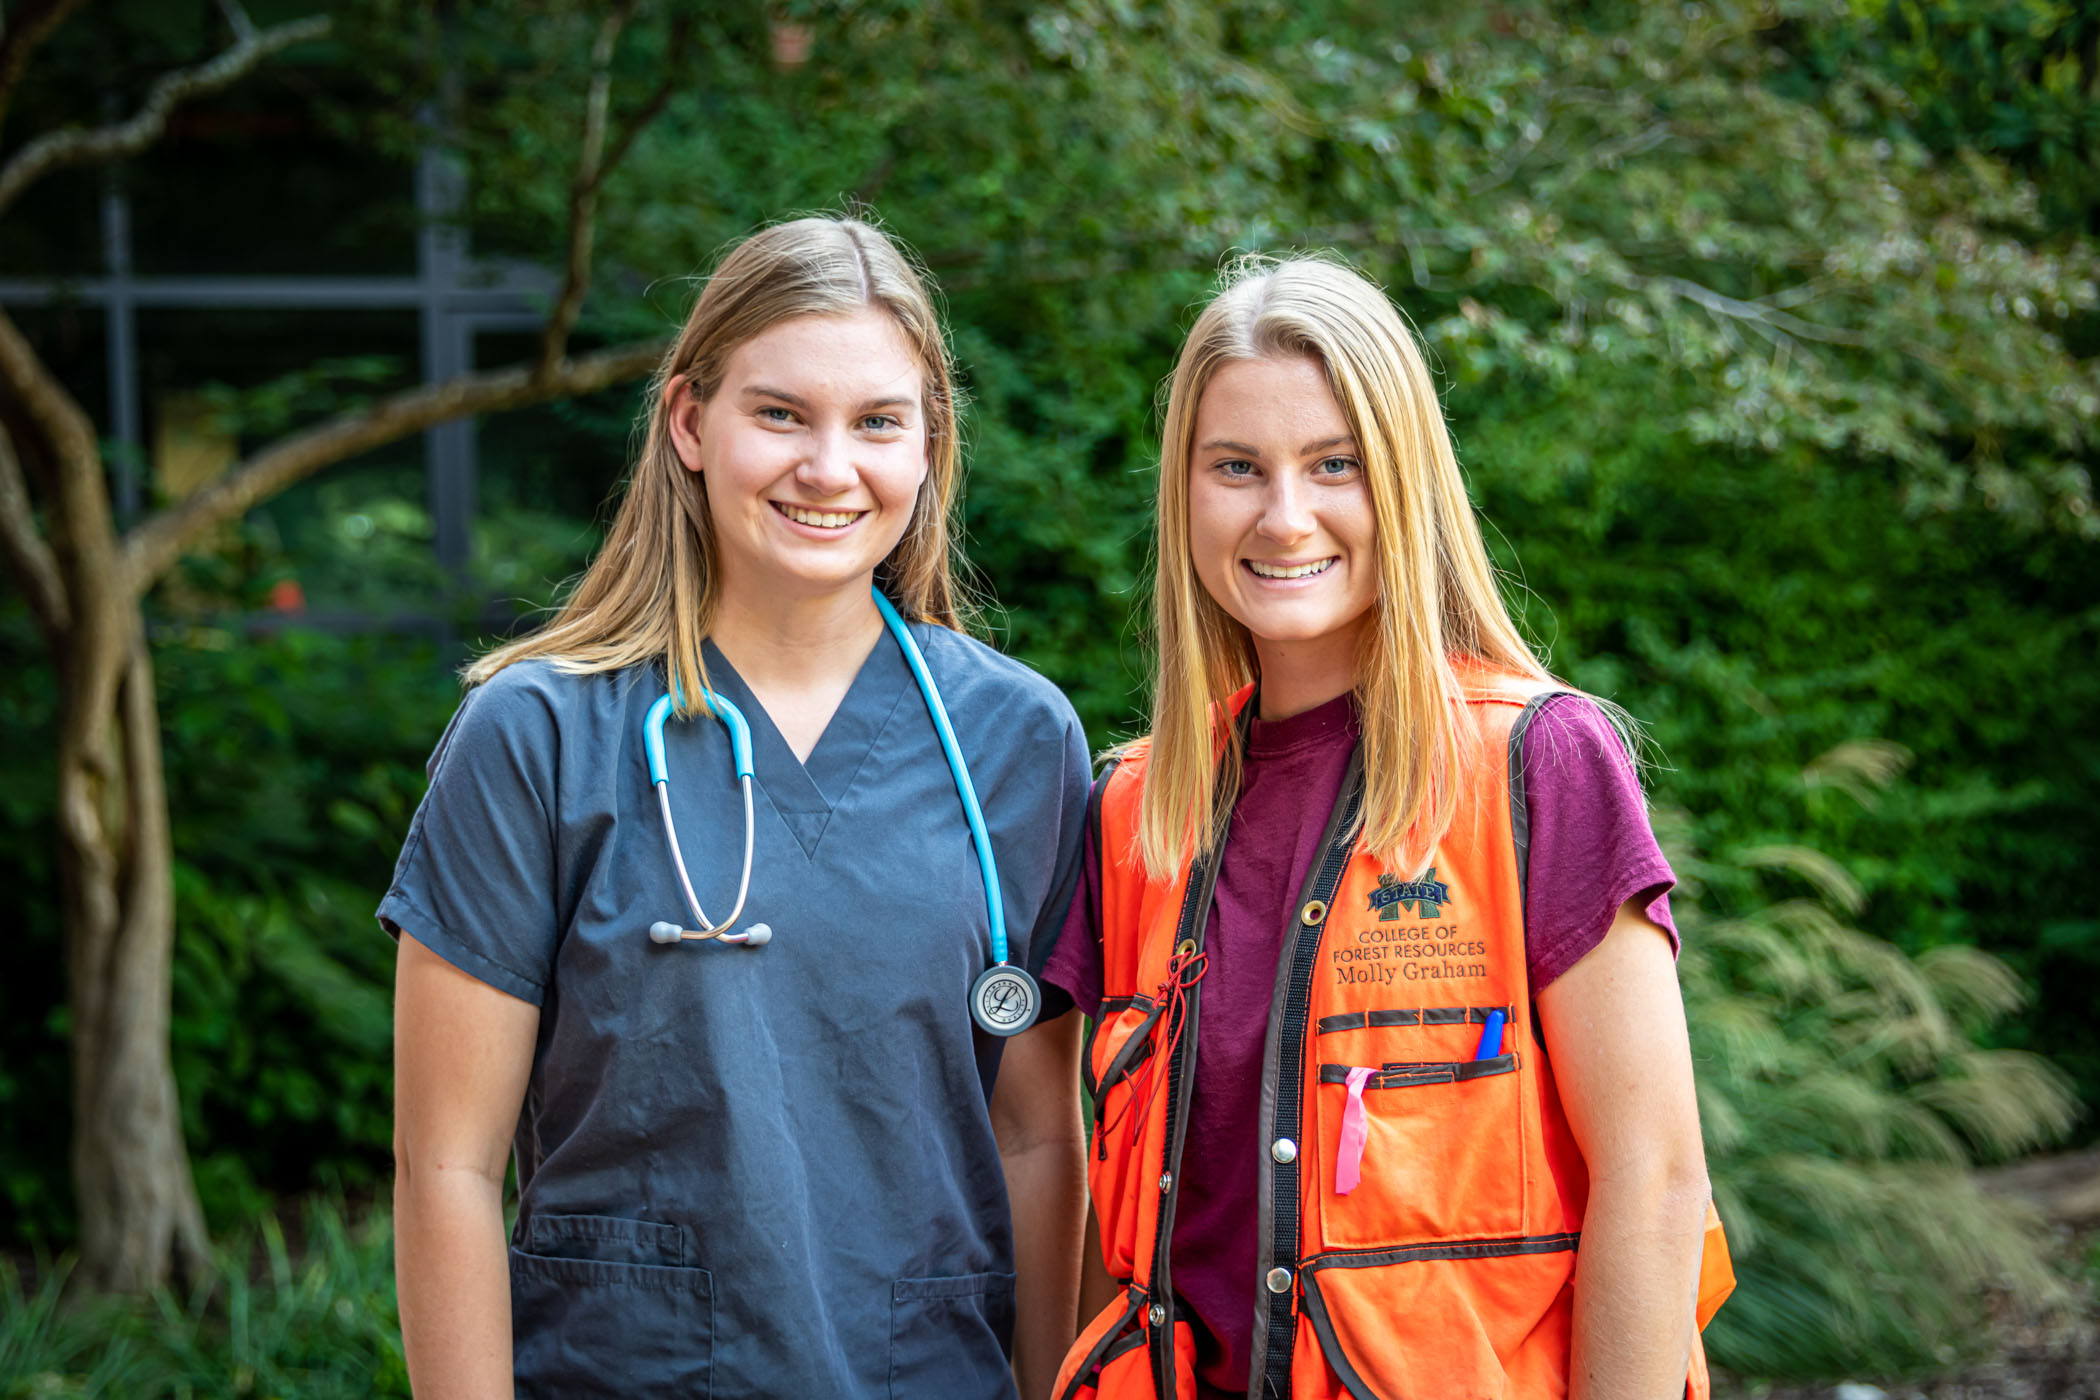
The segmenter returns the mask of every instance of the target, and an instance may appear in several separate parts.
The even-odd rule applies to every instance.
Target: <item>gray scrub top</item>
[[[882,636],[804,767],[723,656],[708,647],[709,680],[749,718],[754,750],[755,855],[744,925],[764,920],[775,934],[763,948],[650,941],[652,921],[688,922],[643,755],[643,717],[663,686],[654,668],[574,677],[537,661],[512,665],[468,695],[431,758],[430,782],[377,917],[483,982],[541,1007],[537,1045],[515,1143],[520,1199],[510,1258],[518,1396],[1009,1396],[1014,1269],[1008,1199],[987,1108],[1002,1042],[975,1029],[965,998],[990,955],[985,895],[960,802],[922,698],[894,639]],[[1013,960],[1039,971],[1058,933],[1077,873],[1090,771],[1081,727],[1060,691],[1024,666],[945,628],[913,624],[969,765],[997,858]],[[708,715],[666,726],[672,809],[695,891],[711,918],[730,912],[741,867],[744,815],[725,728]]]

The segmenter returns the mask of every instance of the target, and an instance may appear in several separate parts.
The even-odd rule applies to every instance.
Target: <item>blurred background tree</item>
[[[1629,706],[1656,740],[1651,784],[1678,869],[1710,1152],[1745,1283],[1709,1336],[1722,1362],[1755,1375],[1823,1375],[1942,1366],[1979,1345],[1982,1288],[2045,1302],[2056,1289],[2030,1226],[1974,1189],[1966,1169],[2057,1137],[2100,1091],[2100,1039],[2087,990],[2100,958],[2100,529],[2089,482],[2099,399],[2093,131],[2100,6],[2065,3],[1501,4],[1422,11],[1348,2],[640,5],[606,69],[615,111],[663,103],[599,192],[586,343],[653,338],[677,323],[714,250],[767,217],[863,200],[922,252],[944,288],[970,395],[967,537],[992,638],[1066,687],[1099,746],[1139,725],[1154,389],[1220,258],[1238,250],[1333,247],[1385,282],[1436,352],[1462,457],[1528,626],[1562,676]],[[231,524],[148,598],[175,826],[174,1068],[206,1216],[223,1229],[316,1186],[367,1194],[387,1171],[386,946],[369,919],[455,691],[452,646],[528,620],[587,555],[624,467],[636,399],[614,391],[483,423],[473,546],[461,576],[437,567],[420,463],[407,448],[329,470]],[[469,196],[457,223],[479,253],[549,259],[569,224],[570,166],[600,14],[554,0],[428,7],[376,1],[333,8],[330,46],[259,73],[125,173],[171,265],[208,264],[223,223],[247,218],[252,254],[306,271],[404,263],[415,225],[409,180],[439,108]],[[54,688],[20,600],[1,617],[0,867],[23,894],[24,936],[0,946],[12,1016],[0,1028],[0,1232],[63,1247],[76,1229],[55,1125],[67,1117],[49,796]],[[274,322],[196,319],[163,327],[159,421],[179,423],[184,402],[243,447],[390,390],[413,357],[411,327],[337,314]],[[67,75],[146,74],[153,7],[113,6],[93,30],[52,40],[47,81],[17,112],[64,111]],[[0,228],[0,257],[45,275],[75,270],[96,192],[56,181]],[[95,412],[98,344],[82,313],[23,312],[24,330]],[[325,634],[270,608],[290,581],[308,606],[374,622]],[[305,190],[337,218],[289,239],[266,210],[296,221]],[[182,199],[217,167],[249,170],[206,209]],[[531,343],[488,336],[483,356],[530,357]]]

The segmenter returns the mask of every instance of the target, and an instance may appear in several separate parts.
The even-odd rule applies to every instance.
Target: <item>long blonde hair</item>
[[[1463,718],[1459,667],[1468,663],[1540,680],[1549,678],[1507,614],[1454,453],[1432,379],[1417,340],[1383,292],[1354,271],[1321,257],[1238,259],[1190,331],[1170,379],[1159,473],[1154,601],[1157,653],[1150,748],[1138,828],[1139,853],[1149,873],[1167,878],[1191,857],[1217,850],[1239,782],[1239,756],[1221,700],[1259,675],[1252,637],[1201,586],[1190,550],[1190,476],[1198,402],[1221,365],[1246,359],[1309,357],[1319,363],[1360,447],[1376,528],[1378,585],[1374,625],[1365,629],[1353,690],[1361,721],[1364,788],[1362,846],[1395,868],[1425,857],[1451,824],[1472,735]]]
[[[870,306],[893,317],[921,362],[929,466],[904,535],[877,571],[877,582],[907,617],[958,628],[952,521],[959,481],[959,447],[953,371],[948,346],[925,283],[907,255],[878,228],[853,217],[814,216],[776,224],[745,238],[720,261],[651,382],[643,447],[604,544],[549,623],[530,635],[493,649],[467,666],[464,678],[473,685],[522,660],[545,657],[565,672],[587,674],[659,661],[690,712],[707,686],[701,648],[715,615],[720,567],[704,485],[681,462],[670,438],[668,399],[679,380],[703,403],[719,390],[732,352],[775,324],[799,316],[848,314]]]

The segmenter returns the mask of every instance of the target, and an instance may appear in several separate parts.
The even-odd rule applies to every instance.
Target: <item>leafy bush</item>
[[[62,1304],[63,1268],[46,1272],[33,1292],[24,1290],[16,1267],[0,1263],[0,1400],[70,1397],[151,1400],[295,1396],[307,1400],[410,1396],[393,1292],[390,1220],[376,1209],[353,1220],[341,1205],[316,1201],[303,1214],[303,1236],[295,1256],[275,1218],[266,1217],[217,1254],[216,1268],[186,1299],[166,1293],[138,1303]]]
[[[207,626],[169,626],[157,647],[178,865],[172,1035],[185,1129],[210,1219],[223,1230],[252,1217],[280,1193],[370,1186],[386,1172],[391,1128],[391,945],[370,918],[425,780],[421,769],[459,694],[432,642],[381,636],[341,638],[306,631],[237,637]],[[60,1245],[72,1235],[66,1176],[67,1069],[49,823],[49,767],[38,739],[48,722],[52,677],[28,652],[24,627],[0,624],[0,739],[11,756],[0,777],[0,875],[22,892],[23,938],[0,941],[10,1004],[30,1012],[0,1021],[0,1235]]]
[[[2026,993],[2006,965],[1973,947],[1948,943],[1915,957],[1846,923],[1864,904],[1864,893],[1840,863],[1804,846],[1761,846],[1736,851],[1734,872],[1721,872],[1691,847],[1672,841],[1671,858],[1683,881],[1674,904],[1685,936],[1682,970],[1715,1198],[1730,1235],[1740,1287],[1708,1332],[1716,1360],[1761,1376],[1902,1373],[1945,1364],[1981,1341],[1979,1300],[1987,1289],[2001,1289],[2029,1307],[2064,1301],[2059,1280],[2043,1262],[2034,1221],[2018,1208],[1982,1193],[1968,1169],[1973,1155],[2025,1151],[2060,1136],[2077,1112],[2064,1074],[2025,1051],[1979,1049],[1972,1038],[2018,1007]],[[1710,875],[1789,874],[1814,890],[1724,918],[1708,913],[1699,898]],[[1821,758],[1803,782],[1844,783],[1865,794],[1891,776],[1889,747],[1857,744]]]

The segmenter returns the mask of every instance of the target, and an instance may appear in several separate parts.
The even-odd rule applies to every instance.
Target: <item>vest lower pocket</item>
[[[652,1394],[706,1397],[710,1393],[714,1323],[712,1275],[687,1263],[687,1235],[679,1226],[611,1216],[527,1216],[509,1254],[516,1395],[522,1400]]]
[[[1355,1400],[1399,1400],[1403,1397],[1434,1396],[1441,1400],[1493,1400],[1564,1395],[1571,1336],[1571,1287],[1575,1235],[1450,1242],[1385,1251],[1350,1251],[1318,1256],[1301,1271],[1303,1315],[1344,1392]]]
[[[1396,1240],[1455,1239],[1518,1234],[1524,1227],[1525,1167],[1517,1055],[1507,1054],[1489,1060],[1436,1063],[1391,1063],[1371,1069],[1321,1064],[1317,1098],[1318,1160],[1308,1166],[1319,1177],[1322,1240],[1331,1248],[1376,1247]]]
[[[970,1275],[897,1280],[893,1287],[888,1391],[893,1400],[954,1396],[991,1397],[1012,1395],[1010,1354],[1014,1321],[1015,1274],[987,1273]]]
[[[1125,1294],[1111,1303],[1084,1329],[1062,1369],[1052,1393],[1055,1400],[1150,1400],[1154,1393],[1151,1336],[1144,1317],[1148,1299],[1141,1290],[1126,1288]],[[1178,1319],[1171,1324],[1176,1370],[1176,1400],[1194,1400],[1194,1333],[1188,1323]]]

